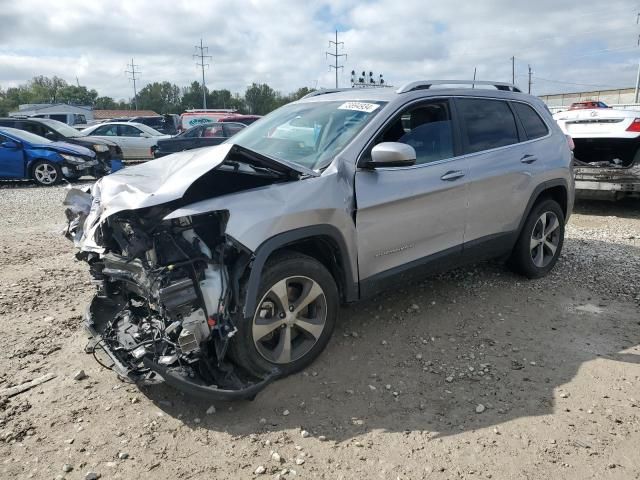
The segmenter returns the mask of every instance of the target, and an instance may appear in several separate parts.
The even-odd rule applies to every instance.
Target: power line
[[[338,70],[344,68],[344,66],[339,64],[339,57],[347,57],[347,54],[338,54],[338,48],[340,44],[344,49],[344,42],[338,42],[338,32],[336,29],[335,34],[335,41],[329,41],[329,48],[333,44],[335,47],[335,53],[325,52],[326,56],[330,56],[334,57],[335,65],[329,65],[329,69],[334,68],[335,70],[335,85],[338,89]]]
[[[136,79],[137,81],[136,75],[141,73],[140,70],[136,70],[139,66],[135,64],[133,58],[131,60],[131,64],[127,64],[127,68],[129,68],[132,70],[125,70],[125,73],[130,75],[129,80],[132,80],[133,82],[134,98],[133,96],[135,110],[138,110],[137,96],[136,83]]]
[[[201,38],[199,47],[198,45],[194,46],[199,53],[196,53],[192,56],[199,59],[199,62],[196,62],[196,65],[202,67],[202,82],[203,104],[203,108],[206,109],[207,108],[206,101],[206,96],[205,73],[205,67],[209,67],[209,63],[205,63],[205,59],[212,59],[212,56],[204,54],[208,52],[208,47],[204,47],[203,44],[202,38]]]
[[[597,84],[587,84],[583,83],[571,82],[557,80],[553,80],[535,76],[531,76],[534,80],[552,83],[569,85],[578,86],[583,86],[596,87],[616,89],[622,87],[611,86],[613,85]],[[517,75],[519,77],[523,77],[527,75]]]

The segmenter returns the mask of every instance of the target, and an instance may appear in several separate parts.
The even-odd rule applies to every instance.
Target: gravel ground
[[[100,477],[108,479],[272,478],[383,479],[556,479],[628,479],[640,477],[640,202],[579,203],[569,225],[563,256],[552,275],[532,282],[507,272],[501,265],[485,263],[412,284],[342,310],[336,333],[326,352],[308,370],[273,384],[252,402],[213,405],[192,400],[162,385],[142,390],[119,381],[82,352],[86,339],[80,327],[80,316],[93,291],[85,265],[74,260],[72,244],[58,234],[63,227],[62,187],[38,188],[23,184],[0,184],[0,391],[50,373],[56,378],[26,392],[0,400],[0,478],[79,479]],[[73,379],[82,368],[87,378]]]

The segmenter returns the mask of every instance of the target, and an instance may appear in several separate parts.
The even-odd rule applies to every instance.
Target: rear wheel
[[[328,342],[334,328],[338,309],[338,291],[332,276],[324,266],[313,258],[297,253],[288,253],[279,256],[268,262],[265,267],[258,294],[257,308],[250,318],[240,319],[237,326],[238,332],[233,343],[233,357],[239,365],[255,375],[262,376],[276,368],[286,375],[301,370],[312,362],[323,350]]]
[[[534,206],[526,221],[511,257],[510,264],[516,271],[530,278],[539,278],[548,274],[554,266],[561,252],[564,240],[564,234],[565,220],[563,212],[559,204],[555,200],[548,199],[540,202]]]
[[[62,177],[62,173],[59,166],[51,162],[42,160],[35,163],[32,170],[32,177],[36,183],[45,186],[49,186],[54,185],[60,182]]]

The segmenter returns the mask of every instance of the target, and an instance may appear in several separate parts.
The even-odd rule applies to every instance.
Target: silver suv
[[[460,86],[471,82],[419,81],[394,90],[388,88],[317,91],[266,116],[221,145],[178,153],[104,177],[88,191],[71,190],[66,200],[70,236],[80,249],[78,256],[88,262],[97,290],[85,319],[92,337],[86,350],[100,355],[118,374],[138,382],[163,381],[196,396],[218,399],[251,398],[275,378],[300,370],[312,362],[326,346],[337,320],[339,303],[354,302],[407,279],[487,258],[503,258],[517,271],[530,278],[544,277],[554,266],[562,249],[565,223],[572,210],[574,194],[569,143],[542,102],[511,85],[476,81],[471,89]]]

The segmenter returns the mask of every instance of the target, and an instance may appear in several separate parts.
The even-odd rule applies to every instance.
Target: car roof
[[[410,82],[398,88],[384,87],[362,88],[330,89],[315,91],[302,98],[297,102],[354,101],[393,102],[397,100],[446,96],[474,96],[513,99],[526,99],[530,101],[535,97],[521,92],[515,85],[499,82],[464,80],[426,80]]]
[[[146,128],[146,125],[136,122],[113,121],[112,121],[108,121],[110,122],[106,122],[98,124],[95,126],[112,125],[117,125],[136,126],[145,126]]]

